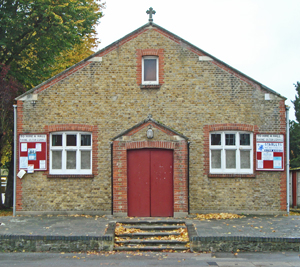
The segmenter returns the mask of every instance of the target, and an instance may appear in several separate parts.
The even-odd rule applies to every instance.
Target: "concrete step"
[[[165,250],[180,251],[189,249],[189,241],[181,241],[174,239],[181,236],[181,229],[187,230],[187,228],[184,221],[172,220],[137,220],[133,221],[132,220],[128,221],[118,221],[116,226],[120,223],[123,228],[130,229],[136,229],[144,232],[138,233],[140,232],[121,234],[115,234],[116,240],[115,238],[115,243],[114,250],[121,251],[161,251]],[[167,240],[162,240],[157,237],[170,238]],[[117,238],[123,238],[126,240],[121,240]]]
[[[134,244],[157,245],[155,244],[161,245],[166,244],[181,245],[185,245],[189,242],[185,241],[169,240],[153,240],[135,239],[131,239],[129,240],[119,241],[115,241],[116,244],[123,244],[125,245]]]
[[[185,221],[179,220],[121,220],[119,221],[118,219],[118,223],[120,223],[128,225],[137,225],[135,224],[142,225],[162,225],[160,224],[173,225],[180,224],[184,225],[185,223]]]
[[[190,249],[184,246],[180,246],[176,247],[172,246],[143,246],[145,247],[137,246],[134,246],[130,247],[114,247],[114,250],[117,251],[162,251],[167,250],[178,251],[182,251]]]
[[[172,235],[179,236],[180,234],[181,233],[173,232],[144,232],[142,233],[132,233],[116,235],[116,236],[120,237],[124,237],[141,238],[145,238],[161,236],[167,236]]]
[[[130,229],[135,228],[133,229],[138,229],[146,231],[154,231],[161,230],[159,231],[168,230],[176,230],[182,228],[186,228],[186,226],[184,225],[151,225],[123,225],[123,227]]]

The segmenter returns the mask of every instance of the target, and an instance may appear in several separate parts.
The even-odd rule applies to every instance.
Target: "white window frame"
[[[213,174],[253,174],[253,133],[249,132],[241,131],[217,131],[213,132],[210,132],[209,139],[209,145],[210,173]],[[226,168],[226,150],[236,150],[236,169],[230,168]],[[242,169],[240,166],[241,163],[240,158],[240,151],[250,151],[250,169]],[[221,168],[212,168],[212,155],[211,150],[221,150]],[[221,145],[211,145],[211,134],[221,134]],[[250,145],[240,145],[240,134],[250,134]],[[226,134],[235,134],[235,145],[226,145],[225,142],[226,142],[225,137]]]
[[[60,131],[62,132],[54,132],[50,133],[50,166],[49,168],[50,174],[73,175],[87,175],[92,174],[92,133],[90,132],[67,131],[64,132]],[[54,151],[62,151],[62,168],[60,169],[54,169],[52,168],[53,156],[52,152]],[[76,169],[67,169],[66,164],[67,166],[67,151],[76,151]],[[81,151],[90,151],[90,169],[81,169]],[[62,136],[62,146],[52,146],[52,135],[59,135],[61,134]],[[76,146],[68,146],[67,147],[66,142],[67,141],[66,136],[70,134],[76,135]],[[91,145],[89,146],[81,146],[81,135],[90,135],[91,137]]]
[[[146,56],[142,57],[142,84],[147,85],[158,85],[159,83],[159,57],[157,56]],[[144,60],[146,59],[156,59],[156,81],[145,81],[144,78]]]

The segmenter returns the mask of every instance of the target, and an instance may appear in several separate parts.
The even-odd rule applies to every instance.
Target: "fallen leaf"
[[[196,218],[202,220],[208,220],[215,219],[215,220],[230,219],[242,218],[246,217],[244,215],[240,215],[229,213],[210,213],[208,214],[196,214]]]

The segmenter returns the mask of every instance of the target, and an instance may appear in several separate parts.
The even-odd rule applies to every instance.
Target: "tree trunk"
[[[5,201],[4,206],[8,208],[13,206],[13,185],[14,181],[13,177],[14,169],[14,151],[12,151],[9,166],[7,179],[7,183],[5,197]],[[12,141],[12,148],[14,147]]]

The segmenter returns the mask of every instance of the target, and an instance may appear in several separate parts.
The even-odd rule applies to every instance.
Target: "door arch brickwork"
[[[139,125],[124,133],[124,135],[119,135],[113,142],[113,211],[114,215],[127,216],[128,212],[127,193],[127,150],[148,148],[167,149],[173,150],[173,169],[174,211],[174,216],[180,216],[188,214],[188,161],[188,151],[187,140],[181,136],[174,134],[175,132],[156,123],[151,119],[149,121]],[[164,141],[150,140],[132,141],[130,138],[131,135],[143,129],[145,130],[150,125],[157,130],[162,131],[170,137],[169,139],[173,139],[175,141]]]

